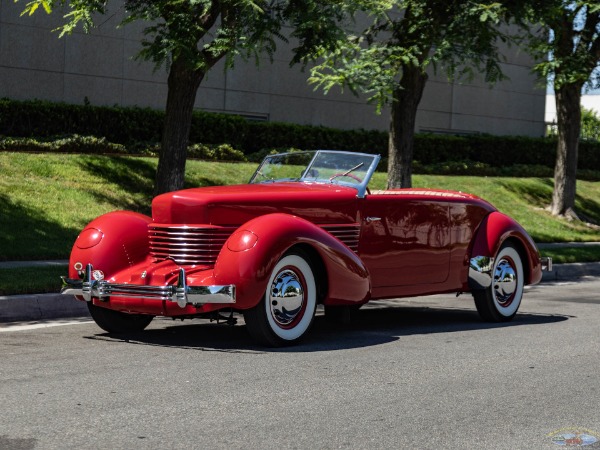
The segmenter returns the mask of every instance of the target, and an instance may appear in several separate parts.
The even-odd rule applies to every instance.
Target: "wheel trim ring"
[[[519,281],[518,272],[516,268],[516,265],[512,258],[505,254],[497,263],[494,270],[496,272],[500,266],[504,263],[508,264],[508,267],[512,273],[515,278],[511,281],[514,285],[513,291],[510,295],[505,298],[498,293],[494,286],[493,293],[494,299],[497,305],[501,308],[508,308],[512,303],[515,298],[518,288]],[[494,277],[494,284],[498,283]]]
[[[294,266],[283,266],[278,272],[273,279],[267,295],[267,300],[269,304],[269,311],[275,325],[282,329],[287,330],[293,329],[295,327],[300,323],[306,311],[307,305],[307,284],[301,271]],[[282,278],[283,274],[291,274],[300,285],[302,296],[300,309],[289,323],[282,323],[274,311],[273,298],[271,294],[273,288]],[[280,301],[278,297],[276,301]]]

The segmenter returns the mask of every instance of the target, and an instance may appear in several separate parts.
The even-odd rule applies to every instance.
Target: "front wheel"
[[[129,314],[97,306],[90,302],[86,302],[91,316],[98,326],[109,333],[120,334],[133,333],[143,331],[150,323],[154,316],[141,314]]]
[[[491,286],[483,290],[477,290],[472,292],[477,310],[482,319],[491,322],[503,322],[511,320],[516,314],[521,302],[524,289],[524,279],[523,264],[520,256],[517,250],[510,243],[501,248],[496,257],[492,273],[492,282]]]
[[[311,326],[316,309],[317,300],[315,279],[312,268],[305,256],[298,252],[285,254],[274,267],[268,282],[266,292],[258,305],[244,312],[244,317],[248,331],[255,340],[264,345],[275,347],[294,344],[302,338]]]

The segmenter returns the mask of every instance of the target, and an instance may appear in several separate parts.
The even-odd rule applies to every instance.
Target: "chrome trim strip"
[[[468,283],[471,290],[478,290],[485,289],[491,286],[492,282],[492,272],[494,264],[494,258],[487,256],[477,256],[470,259],[469,273],[468,278]]]
[[[553,269],[553,265],[552,258],[550,257],[542,257],[541,256],[540,261],[542,267],[542,271],[546,271],[551,272]]]
[[[144,285],[109,283],[105,280],[96,280],[92,278],[93,269],[92,265],[88,264],[85,271],[84,280],[63,278],[63,286],[60,294],[71,295],[81,295],[88,303],[95,297],[102,299],[109,297],[130,297],[151,300],[176,302],[181,308],[185,308],[188,303],[197,307],[207,303],[236,304],[236,292],[235,285],[188,286],[185,271],[182,267],[179,271],[177,285],[152,286]]]

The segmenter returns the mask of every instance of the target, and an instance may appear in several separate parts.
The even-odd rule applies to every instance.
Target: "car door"
[[[442,283],[448,278],[451,245],[449,221],[449,205],[429,198],[422,199],[417,196],[394,195],[396,191],[381,191],[385,193],[393,192],[393,195],[378,194],[366,195],[361,204],[361,233],[358,252],[370,272],[373,288]]]

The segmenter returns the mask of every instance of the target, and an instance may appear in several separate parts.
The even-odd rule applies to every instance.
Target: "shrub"
[[[0,150],[19,151],[48,152],[77,153],[100,154],[126,154],[127,150],[125,146],[109,142],[104,138],[97,138],[93,136],[88,136],[72,135],[74,136],[61,137],[53,139],[39,140],[32,138],[6,138],[0,139]]]
[[[216,146],[209,146],[202,144],[195,144],[188,147],[188,157],[212,161],[246,161],[246,158],[242,152],[233,148],[233,147],[228,144],[223,144]]]
[[[84,136],[74,135],[53,139],[39,140],[32,138],[6,138],[0,139],[0,151],[43,152],[77,153],[94,154],[123,154],[153,156],[157,156],[160,150],[160,143],[140,143],[127,147],[123,145],[109,142],[104,138],[97,138],[93,136]],[[195,144],[188,147],[188,157],[212,161],[246,161],[244,154],[227,144],[212,146],[201,144]]]

